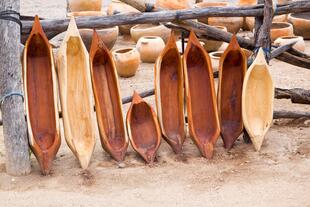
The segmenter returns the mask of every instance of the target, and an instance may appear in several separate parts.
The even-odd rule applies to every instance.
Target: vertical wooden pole
[[[2,106],[1,106],[3,122],[3,133],[6,152],[6,170],[8,174],[15,175],[25,175],[31,172],[29,154],[29,150],[24,112],[24,107],[22,98],[19,96],[13,95],[15,96],[10,96],[3,100]],[[20,25],[13,21],[3,20],[0,19],[0,98],[12,92],[22,92],[22,75],[20,51]],[[13,10],[19,12],[20,10],[20,0],[2,0],[0,3],[0,11]],[[18,16],[11,14],[12,17],[18,18]]]

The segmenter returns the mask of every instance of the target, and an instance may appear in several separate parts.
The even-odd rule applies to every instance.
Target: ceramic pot
[[[204,47],[206,51],[210,52],[213,51],[217,51],[222,45],[223,43],[224,42],[215,40],[202,38],[200,40],[204,43]],[[223,31],[227,31],[226,27],[222,26],[213,26]]]
[[[213,72],[215,72],[219,70],[219,61],[224,52],[225,51],[217,51],[209,53],[210,59],[211,57],[211,62],[213,70]]]
[[[121,14],[138,13],[140,13],[140,11],[126,4],[121,2],[115,1],[111,0],[113,1],[109,4],[107,11],[107,15],[112,16],[110,15]],[[126,35],[130,35],[130,29],[135,25],[123,25],[119,26],[119,32],[122,34]]]
[[[305,39],[310,39],[310,12],[305,12],[303,13],[289,14],[288,17],[288,22],[289,22],[293,25],[294,29],[294,33],[299,36],[301,36]]]
[[[187,9],[192,8],[194,4],[197,1],[193,0],[156,0],[155,5],[156,8],[159,8],[172,10]]]
[[[284,37],[280,37],[275,40],[274,43],[277,46],[281,46],[292,43],[293,42],[297,41],[297,42],[294,46],[293,44],[293,48],[301,52],[304,52],[305,50],[305,44],[304,40],[302,36],[282,36]]]
[[[248,6],[257,4],[257,0],[239,0],[238,5],[241,6]]]
[[[199,18],[198,20],[203,23],[213,26],[222,26],[226,27],[228,32],[235,33],[237,33],[243,25],[244,20],[243,17],[209,17],[207,18]],[[223,7],[228,6],[228,2],[200,2],[202,3],[198,3],[193,7],[199,8],[218,7]]]
[[[136,48],[122,48],[124,49],[120,49],[113,51],[113,59],[114,59],[118,75],[122,77],[129,77],[134,76],[139,66],[140,62],[140,55]]]
[[[245,21],[244,29],[249,31],[253,31],[255,24],[255,18],[253,17],[247,17],[246,16]],[[287,15],[285,14],[281,15],[278,15],[273,18],[273,22],[287,22]]]
[[[81,16],[105,16],[107,15],[106,12],[100,11],[82,11],[78,12],[71,12],[67,13],[67,16],[69,17],[76,16],[74,17]]]
[[[138,41],[136,47],[140,54],[141,58],[141,59],[143,62],[154,63],[159,55],[160,55],[161,51],[164,49],[165,45],[164,41],[159,37],[153,36],[144,36],[146,37],[141,37]]]
[[[278,37],[285,36],[292,36],[294,35],[293,31],[293,27],[292,24],[283,22],[273,22],[271,26],[271,30],[270,34],[272,42],[276,40]]]
[[[167,42],[169,38],[171,33],[171,29],[168,28],[163,25],[142,24],[141,24],[133,27],[132,27],[130,31],[132,39],[136,42],[142,37],[145,36],[156,36],[160,37],[165,41],[163,42]]]
[[[182,53],[182,40],[178,40],[176,43],[179,53]],[[185,39],[184,42],[184,52],[187,46],[188,40],[188,39]],[[201,41],[200,40],[200,44],[204,47],[205,43]]]
[[[106,47],[110,50],[112,49],[117,39],[119,32],[118,26],[115,26],[115,27],[100,29],[96,29],[96,31],[99,37],[104,43]],[[80,34],[83,41],[88,51],[89,51],[91,46],[93,34],[93,29],[79,29]]]
[[[102,6],[102,0],[68,0],[69,7],[71,12],[88,11],[100,11]]]

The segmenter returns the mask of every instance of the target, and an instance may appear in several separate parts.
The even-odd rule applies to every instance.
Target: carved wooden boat
[[[214,147],[213,147],[219,137],[220,129],[217,109],[216,102],[216,98],[214,86],[214,81],[210,57],[201,45],[193,32],[191,32],[189,39],[183,58],[183,63],[185,79],[186,95],[188,121],[190,134],[203,156],[211,159],[213,155]]]
[[[125,157],[128,145],[128,140],[126,135],[123,117],[121,100],[118,79],[114,61],[111,54],[96,32],[94,31],[90,53],[90,63],[92,83],[95,100],[96,113],[101,142],[104,149],[117,161],[123,161]]]
[[[166,140],[173,150],[177,154],[181,153],[182,148],[185,138],[186,134],[185,130],[184,107],[183,73],[182,64],[182,60],[177,48],[174,35],[172,33],[165,48],[158,58],[155,65],[155,91],[156,103],[157,111],[162,132]]]
[[[89,58],[88,53],[79,34],[74,18],[72,17],[66,34],[58,53],[58,73],[60,96],[64,126],[65,137],[68,145],[79,161],[82,168],[84,169],[88,167],[95,144],[95,136],[93,122],[93,102],[91,98],[92,93],[90,73]]]
[[[234,34],[230,43],[227,48],[224,52],[220,59],[219,74],[218,97],[218,106],[220,123],[221,129],[221,133],[225,148],[230,149],[243,130],[242,113],[242,89],[244,76],[246,72],[247,66],[247,59],[245,54],[239,45],[237,39]]]
[[[23,56],[23,72],[24,88],[28,130],[30,146],[39,163],[41,170],[43,174],[49,174],[54,159],[59,149],[61,141],[59,129],[59,120],[57,102],[58,98],[57,89],[57,80],[52,49],[44,32],[41,26],[38,16],[36,16],[34,22],[32,30],[26,43]]]
[[[150,105],[145,102],[139,95],[138,93],[134,92],[133,99],[130,107],[127,113],[126,119],[128,135],[130,139],[131,144],[134,150],[148,163],[153,163],[155,159],[157,151],[160,145],[161,139],[161,133],[160,128],[156,114]]]
[[[247,71],[244,79],[242,97],[242,114],[244,125],[253,143],[256,150],[259,151],[262,145],[265,136],[272,123],[273,117],[274,88],[273,80],[268,70],[268,66],[265,59],[263,50],[260,48],[256,58],[252,64]]]

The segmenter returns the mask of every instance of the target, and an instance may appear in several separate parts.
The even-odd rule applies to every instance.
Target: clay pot
[[[71,12],[88,11],[100,11],[102,6],[102,0],[68,0],[69,7]]]
[[[293,27],[292,24],[283,22],[273,22],[271,26],[271,33],[270,31],[271,40],[274,41],[279,37],[284,36],[292,36],[294,35],[293,31]]]
[[[244,29],[249,31],[253,31],[255,24],[255,18],[253,17],[246,17],[245,20],[244,27],[243,27]],[[273,18],[273,22],[287,22],[287,15],[285,14],[281,15],[278,15]]]
[[[135,13],[139,13],[141,12],[133,7],[132,7],[127,4],[120,2],[115,1],[111,0],[113,1],[109,4],[107,11],[107,13],[109,16],[117,14],[124,14]],[[129,35],[130,33],[130,29],[135,25],[123,25],[119,26],[119,32],[122,34]]]
[[[118,26],[116,26],[114,27],[101,29],[97,29],[96,31],[99,37],[104,43],[106,47],[110,50],[112,49],[117,39],[119,32]],[[88,51],[89,51],[91,46],[93,33],[93,29],[79,29],[80,34],[83,41]]]
[[[305,12],[303,13],[289,14],[288,17],[288,22],[289,22],[293,25],[294,29],[294,33],[299,36],[301,36],[305,39],[310,39],[310,12]]]
[[[289,44],[296,41],[297,39],[297,43],[292,47],[295,49],[301,52],[304,52],[305,50],[305,44],[304,40],[302,36],[282,36],[284,37],[280,37],[275,40],[274,43],[277,46],[282,46],[288,44]]]
[[[257,4],[257,0],[239,0],[238,5],[241,6],[248,6]]]
[[[141,37],[138,41],[136,47],[140,54],[141,58],[141,59],[143,62],[154,63],[161,52],[164,49],[165,45],[164,41],[159,37],[153,36],[144,36],[146,37]]]
[[[140,55],[136,48],[122,48],[124,49],[120,49],[113,51],[113,58],[115,62],[117,72],[119,76],[124,77],[129,77],[134,76],[139,66],[140,62]]]
[[[217,51],[209,53],[210,59],[211,57],[211,62],[213,70],[213,72],[215,72],[219,70],[219,61],[224,52],[225,51]]]
[[[193,0],[156,0],[155,5],[156,8],[159,8],[172,10],[187,9],[192,8],[194,4],[197,1]]]
[[[182,51],[182,40],[178,40],[176,43],[178,50],[181,54]],[[184,42],[184,52],[187,46],[188,40],[188,39],[185,39]],[[202,46],[206,45],[205,44],[204,42],[200,41],[199,41]]]
[[[136,42],[142,37],[145,36],[156,36],[161,37],[166,43],[169,38],[171,33],[171,29],[168,28],[163,25],[142,24],[141,24],[133,27],[132,27],[130,31],[132,39]]]
[[[235,33],[237,33],[243,25],[244,20],[243,17],[207,17],[205,18],[199,18],[198,20],[203,23],[214,26],[222,26],[226,27],[228,32]],[[194,7],[198,8],[217,7],[223,7],[228,6],[228,2],[203,2],[199,3],[196,3]]]
[[[105,16],[107,15],[106,12],[100,11],[82,11],[78,12],[71,12],[67,13],[67,16],[69,17],[76,16],[74,17],[81,16]]]
[[[205,50],[209,52],[212,51],[217,51],[222,45],[223,43],[224,42],[215,40],[202,38],[200,39],[203,43],[204,41],[204,46]],[[213,26],[223,31],[227,31],[226,27],[222,26]]]

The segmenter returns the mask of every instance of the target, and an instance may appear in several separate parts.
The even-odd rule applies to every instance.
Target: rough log
[[[307,90],[299,88],[287,89],[276,88],[275,93],[275,98],[280,99],[291,99],[292,104],[293,103],[304,104],[310,104],[310,90]]]
[[[308,112],[292,111],[275,111],[273,117],[275,119],[291,119],[306,118],[310,118],[310,113]]]
[[[23,101],[21,97],[16,95],[14,96],[10,96],[4,99],[1,107],[3,122],[3,134],[6,153],[5,152],[6,164],[6,172],[11,175],[25,175],[31,172],[29,153],[29,148],[28,143]],[[12,21],[2,20],[0,19],[0,74],[1,72],[0,81],[0,96],[2,97],[13,92],[22,92],[22,78],[20,56],[20,45],[18,40],[20,39],[20,25]],[[4,1],[0,1],[0,11],[13,10],[19,13],[20,7],[20,0],[6,0]],[[16,14],[10,17],[19,18]]]

